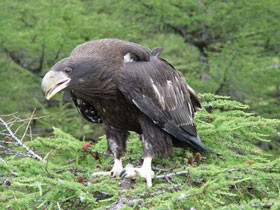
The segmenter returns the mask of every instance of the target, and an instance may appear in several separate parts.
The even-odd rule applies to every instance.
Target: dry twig
[[[185,174],[185,175],[189,174],[189,171],[185,170],[186,171],[180,171],[176,172],[163,175],[158,175],[154,177],[154,179],[158,179],[167,178],[174,176],[181,175]]]
[[[29,120],[29,122],[27,126],[26,131],[25,130],[24,134],[21,139],[18,138],[10,128],[7,122],[5,121],[0,117],[0,121],[1,123],[5,128],[8,132],[9,136],[16,141],[18,145],[25,149],[28,153],[29,154],[25,154],[25,156],[29,156],[36,159],[40,161],[44,160],[32,150],[23,143],[22,141],[27,131],[33,116],[35,110],[34,110]],[[8,152],[10,154],[14,153],[15,155],[20,154],[21,156],[25,153],[20,152],[10,151],[4,151],[4,152]],[[1,153],[3,154],[3,152]]]
[[[29,128],[30,124],[31,120],[32,121],[34,113],[35,113],[36,109],[34,109],[28,121],[28,123],[25,130],[23,136],[22,134],[21,142],[23,142],[25,136]]]

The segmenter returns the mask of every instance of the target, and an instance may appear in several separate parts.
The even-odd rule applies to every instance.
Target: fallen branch
[[[6,122],[0,117],[0,120],[1,122],[4,126],[10,135],[12,139],[13,139],[23,148],[31,155],[31,157],[36,159],[40,161],[42,161],[42,157],[41,157],[38,155],[28,147],[19,139],[16,137]]]
[[[29,154],[21,152],[10,150],[8,149],[4,151],[0,151],[0,154],[9,155],[15,155],[19,157],[34,157],[30,154]]]
[[[2,115],[0,115],[0,117],[6,117],[13,116],[19,112],[14,112],[14,113]]]
[[[10,144],[14,145],[18,145],[18,143],[14,142],[4,141],[0,140],[0,143],[8,145]],[[1,148],[1,144],[0,146]],[[1,134],[1,133],[0,132],[0,134]]]
[[[169,172],[173,170],[175,168],[164,169],[166,168],[160,168],[153,166],[152,165],[152,170],[156,171]]]
[[[174,176],[182,175],[185,174],[185,175],[189,174],[189,171],[177,171],[179,172],[170,173],[168,174],[155,176],[154,179],[158,179],[167,178]]]

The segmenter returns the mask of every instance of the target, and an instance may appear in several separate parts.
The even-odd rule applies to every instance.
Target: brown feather
[[[89,121],[96,122],[90,118],[97,118],[104,123],[109,147],[109,151],[113,153],[115,157],[121,157],[125,149],[125,145],[128,130],[134,131],[142,135],[142,140],[144,152],[144,156],[166,155],[172,151],[172,144],[176,144],[183,139],[178,145],[186,145],[191,146],[196,149],[204,149],[196,132],[196,128],[193,124],[193,117],[197,107],[201,107],[197,96],[194,92],[187,84],[180,73],[170,64],[159,56],[163,48],[157,48],[152,51],[147,48],[137,44],[116,39],[103,39],[82,44],[76,47],[72,52],[70,57],[52,67],[55,69],[61,69],[68,63],[72,65],[80,66],[79,71],[84,75],[83,82],[78,82],[69,88],[73,94],[73,99],[78,110],[82,112],[82,116]],[[124,63],[124,56],[129,54],[133,62]],[[86,111],[90,109],[94,111],[94,115],[86,115]],[[82,78],[71,78],[77,81]],[[188,143],[188,138],[192,139]]]
[[[151,98],[154,103],[165,113],[169,120],[179,125],[192,125],[194,112],[193,103],[190,97],[190,93],[187,89],[187,85],[185,81],[181,77],[176,70],[172,68],[164,62],[161,61],[161,59],[154,58],[149,62],[143,62],[129,63],[125,65],[124,71],[126,78],[126,83],[130,83],[135,85],[132,90],[130,87],[129,91],[137,91],[141,94]],[[191,106],[187,105],[190,104]]]

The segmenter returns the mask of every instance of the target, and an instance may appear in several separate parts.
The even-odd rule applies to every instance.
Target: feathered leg
[[[156,155],[166,155],[172,151],[172,140],[170,136],[163,131],[149,119],[147,118],[143,118],[140,122],[143,133],[141,136],[142,143],[144,155],[144,160],[143,165],[139,168],[132,167],[131,165],[127,165],[122,173],[120,174],[121,178],[130,177],[135,177],[137,174],[142,177],[146,179],[147,184],[148,188],[152,186],[152,178],[154,177],[154,173],[152,170],[152,158]]]
[[[134,167],[130,164],[129,163],[121,173],[120,176],[122,179],[125,178],[130,178],[135,177],[138,175],[141,177],[146,179],[146,182],[148,187],[152,187],[152,178],[154,177],[154,173],[152,170],[152,161],[153,153],[152,146],[145,136],[143,135],[141,135],[142,143],[144,154],[144,160],[142,165],[140,168],[136,168]]]
[[[128,136],[128,132],[126,130],[122,130],[114,127],[105,125],[105,130],[107,139],[108,153],[112,153],[114,158],[114,164],[111,171],[109,172],[96,172],[91,175],[94,176],[102,176],[110,175],[114,177],[115,176],[120,175],[123,169],[121,157],[122,157],[125,151],[126,147],[126,141]]]

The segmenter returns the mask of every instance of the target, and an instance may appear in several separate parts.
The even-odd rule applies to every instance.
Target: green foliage
[[[34,76],[28,72],[22,70],[15,65],[4,60],[0,57],[0,83],[1,87],[0,96],[0,114],[6,114],[14,112],[19,112],[23,113],[25,112],[29,112],[34,108],[30,104],[34,96],[38,95],[38,91],[36,90],[38,87],[38,79]],[[14,71],[11,75],[11,71],[8,70],[11,69]],[[22,87],[25,87],[23,92]],[[16,75],[20,75],[19,77]]]
[[[222,155],[208,154],[202,154],[206,158],[197,163],[189,164],[189,157],[193,155],[191,152],[174,147],[174,154],[167,159],[155,158],[152,165],[162,168],[171,168],[175,171],[188,170],[188,174],[175,176],[170,181],[163,179],[154,179],[152,188],[147,190],[145,180],[137,179],[133,189],[122,191],[120,178],[102,177],[91,177],[92,171],[105,171],[112,166],[112,158],[97,152],[106,152],[106,140],[104,136],[89,148],[89,152],[84,152],[82,148],[86,141],[80,141],[59,129],[54,128],[54,136],[46,138],[39,138],[25,143],[45,159],[41,162],[28,158],[20,158],[13,156],[5,157],[7,163],[0,162],[0,208],[23,209],[45,208],[50,209],[66,208],[77,209],[102,209],[112,207],[121,195],[128,199],[143,199],[138,204],[144,209],[188,209],[192,207],[199,209],[251,209],[255,207],[269,206],[273,209],[279,209],[280,158],[274,158],[254,145],[257,140],[268,141],[272,134],[276,134],[280,121],[262,118],[250,113],[245,112],[248,107],[236,101],[230,101],[227,97],[205,94],[201,95],[203,102],[203,108],[198,113],[196,118],[199,134],[206,145]],[[124,165],[131,161],[135,166],[142,155],[141,142],[136,134],[132,133],[128,142]],[[164,174],[168,172],[156,171],[156,175]],[[3,183],[9,178],[10,186]],[[11,172],[16,172],[18,176],[13,176]],[[130,209],[128,204],[124,209]]]
[[[262,115],[272,118],[279,118],[279,64],[279,48],[280,33],[278,29],[279,10],[280,6],[276,0],[252,0],[222,1],[204,0],[200,1],[184,0],[161,1],[157,0],[142,1],[113,0],[83,1],[79,0],[71,1],[46,1],[42,2],[34,0],[22,1],[18,0],[14,1],[4,0],[0,2],[0,47],[5,53],[1,52],[1,76],[13,79],[1,81],[0,88],[5,91],[5,87],[13,86],[32,92],[27,96],[40,98],[39,86],[40,78],[29,80],[23,70],[35,70],[41,74],[45,72],[56,62],[62,58],[68,56],[72,49],[79,44],[86,41],[108,37],[118,38],[136,42],[152,47],[163,46],[164,50],[162,56],[168,60],[178,69],[184,73],[189,83],[199,92],[209,92],[221,95],[230,95],[235,99],[250,105],[251,109],[255,110]],[[21,108],[13,100],[7,99],[5,104],[11,104],[10,110],[13,111]],[[20,102],[26,103],[32,108],[34,100],[18,96]],[[0,112],[8,113],[7,106],[1,104]],[[22,70],[12,65],[10,59],[20,64]],[[7,93],[3,91],[1,98]],[[23,78],[18,83],[17,78]]]
[[[62,102],[62,97],[57,96],[55,105],[46,102],[43,98],[40,89],[41,76],[55,63],[62,58],[68,56],[74,47],[85,41],[108,37],[118,38],[143,44],[151,48],[161,46],[165,48],[161,56],[166,59],[185,75],[187,82],[198,92],[204,93],[208,92],[223,95],[230,95],[233,99],[244,102],[249,105],[251,109],[264,116],[272,118],[279,118],[279,68],[273,66],[279,63],[279,54],[278,49],[280,37],[277,26],[279,6],[274,0],[250,1],[240,0],[235,2],[223,1],[182,1],[178,0],[166,1],[151,0],[147,1],[114,1],[110,0],[86,1],[46,1],[42,2],[34,0],[22,1],[18,0],[14,1],[4,0],[0,2],[0,102],[0,114],[8,114],[16,111],[26,117],[36,106],[38,115],[48,116],[34,126],[34,134],[49,135],[48,129],[53,126],[61,128],[79,138],[87,137],[96,138],[102,133],[102,129],[96,125],[91,126],[79,118],[74,108],[68,109],[70,104]],[[200,42],[202,48],[197,47]]]
[[[45,116],[32,125],[33,135],[41,136],[27,143],[31,147],[47,161],[40,162],[27,158],[20,158],[13,156],[5,156],[6,164],[0,161],[0,209],[23,209],[45,208],[52,209],[82,208],[89,209],[110,207],[119,197],[122,192],[128,199],[139,198],[144,199],[144,203],[139,202],[143,209],[185,209],[193,207],[197,209],[245,209],[270,207],[275,210],[280,208],[279,199],[279,151],[276,140],[273,153],[260,150],[255,144],[277,138],[276,131],[280,121],[259,117],[250,111],[256,112],[262,116],[280,119],[279,58],[280,35],[279,28],[280,4],[274,0],[240,0],[236,1],[190,0],[176,0],[166,1],[152,0],[144,1],[118,0],[98,0],[94,1],[74,0],[41,1],[1,0],[0,5],[0,115],[18,112],[26,118],[36,106],[38,116]],[[112,158],[93,152],[106,150],[106,142],[104,137],[92,146],[92,153],[85,153],[82,149],[85,139],[91,139],[102,135],[102,128],[90,124],[81,119],[73,107],[64,102],[61,95],[56,97],[54,102],[46,102],[40,91],[41,76],[55,63],[62,58],[68,56],[73,48],[83,42],[107,37],[118,38],[143,44],[151,48],[161,46],[165,48],[161,55],[185,75],[187,82],[198,92],[211,94],[202,94],[203,108],[196,117],[199,134],[206,145],[221,153],[221,157],[206,154],[206,160],[197,165],[188,165],[189,158],[193,153],[174,148],[174,154],[167,159],[155,158],[154,165],[164,168],[176,168],[175,171],[188,170],[189,174],[174,177],[171,183],[161,179],[155,179],[153,190],[146,190],[144,181],[138,179],[133,189],[124,192],[120,190],[121,181],[117,178],[102,177],[90,178],[91,172],[105,170],[112,165]],[[141,144],[136,135],[131,134],[125,164],[130,156],[134,165],[142,157]],[[212,94],[229,95],[237,101],[231,101],[225,96],[216,96]],[[7,177],[11,182],[11,187],[4,184]],[[55,126],[53,137],[49,130]],[[18,177],[10,175],[17,171]],[[14,147],[21,152],[22,148]]]

